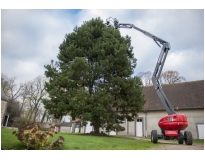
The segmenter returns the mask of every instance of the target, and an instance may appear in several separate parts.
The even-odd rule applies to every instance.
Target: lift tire
[[[186,145],[192,145],[193,141],[192,133],[189,131],[185,131],[184,133],[185,141]]]
[[[183,133],[181,131],[179,134],[178,142],[179,144],[183,144],[184,143],[184,139],[183,138],[179,138],[183,136]]]
[[[157,130],[152,130],[151,135],[151,142],[156,143],[158,142],[158,139]]]

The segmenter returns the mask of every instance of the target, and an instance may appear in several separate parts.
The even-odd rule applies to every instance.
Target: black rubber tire
[[[178,142],[179,144],[183,144],[184,143],[184,139],[179,137],[183,136],[183,133],[181,131],[179,135]]]
[[[186,145],[192,145],[193,144],[193,140],[192,133],[189,131],[185,131],[184,133],[185,141]]]
[[[156,143],[158,143],[158,139],[157,130],[152,130],[151,135],[151,142]]]

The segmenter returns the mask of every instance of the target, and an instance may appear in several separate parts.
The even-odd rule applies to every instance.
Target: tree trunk
[[[100,131],[99,126],[94,126],[94,132],[95,134],[99,134],[99,129]]]
[[[47,113],[47,110],[44,110],[43,117],[42,115],[41,123],[44,121]]]
[[[33,120],[33,122],[36,122],[37,112],[38,114],[38,108],[35,108]]]
[[[35,108],[32,108],[30,112],[30,114],[28,118],[28,120],[30,120],[31,121],[34,111]]]
[[[32,110],[32,108],[30,108],[26,115],[26,120],[28,120]]]

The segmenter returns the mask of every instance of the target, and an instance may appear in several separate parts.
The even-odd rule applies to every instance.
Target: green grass
[[[194,141],[193,139],[193,144],[204,144],[204,139],[195,139]]]
[[[143,140],[135,140],[137,139],[121,136],[115,136],[105,137],[93,136],[77,134],[65,133],[57,133],[59,134],[55,134],[55,136],[50,140],[52,141],[56,140],[59,136],[63,136],[65,140],[64,145],[64,146],[58,148],[58,150],[147,150],[151,147],[153,147],[160,144],[154,144],[149,141]],[[24,150],[25,148],[17,138],[16,136],[12,134],[13,130],[11,129],[3,129],[5,128],[1,129],[1,149],[4,150]]]
[[[93,136],[77,134],[65,133],[57,133],[51,140],[51,141],[55,141],[58,137],[59,136],[63,136],[65,140],[64,144],[63,146],[58,148],[57,150],[148,150],[152,147],[156,147],[161,145],[161,143],[153,144],[148,137],[144,140],[141,139],[137,140],[133,138],[124,136],[115,136],[105,137]],[[1,149],[4,150],[22,150],[27,149],[22,144],[17,138],[16,136],[11,133],[15,130],[2,128],[1,131]],[[198,144],[204,144],[204,140],[200,140],[196,139],[198,140],[193,140],[193,144],[197,143]],[[177,144],[177,140],[172,140],[175,141]]]
[[[24,144],[23,146],[22,144],[17,138],[16,136],[11,133],[15,130],[11,129],[6,129],[2,128],[1,131],[1,150],[24,150],[25,148]]]

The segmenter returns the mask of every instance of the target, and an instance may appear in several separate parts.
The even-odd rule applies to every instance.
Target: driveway
[[[199,143],[194,144],[194,143],[191,145],[186,145],[185,143],[183,144],[178,144],[178,143],[177,139],[176,141],[162,140],[158,140],[158,142],[160,145],[161,146],[154,147],[149,150],[204,150],[204,144],[197,144]]]
[[[204,150],[204,144],[193,143],[192,145],[186,145],[184,141],[184,144],[178,144],[178,141],[176,140],[163,140],[159,139],[158,142],[158,144],[156,144],[156,147],[153,147],[148,150]],[[135,137],[135,139],[141,139],[146,140],[151,142],[151,140],[147,138],[146,139]],[[159,144],[161,145],[158,145]]]

